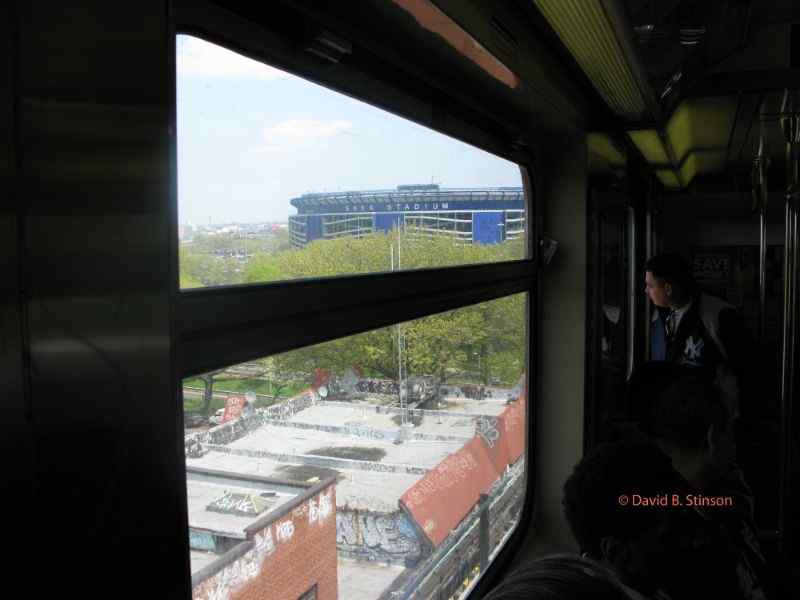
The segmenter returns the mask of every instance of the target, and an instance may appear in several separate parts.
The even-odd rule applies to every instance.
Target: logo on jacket
[[[701,338],[695,341],[692,335],[686,341],[686,345],[684,351],[684,355],[687,362],[692,363],[699,364],[704,346],[704,340]]]

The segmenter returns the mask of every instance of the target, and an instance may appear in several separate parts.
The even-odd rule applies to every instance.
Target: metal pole
[[[798,125],[798,117],[794,113],[789,91],[786,91],[780,122],[786,144],[787,179],[785,201],[784,291],[784,300],[781,367],[781,472],[779,484],[778,528],[781,534],[781,550],[785,542],[785,516],[788,487],[789,468],[793,380],[795,325],[795,299],[797,248],[797,214],[798,178],[797,147],[800,136]]]
[[[758,154],[754,161],[754,175],[753,179],[754,187],[754,200],[758,203],[759,217],[759,255],[758,270],[759,292],[759,338],[762,344],[766,339],[766,263],[767,240],[766,225],[768,194],[768,186],[766,172],[769,165],[769,158],[765,150],[765,142],[764,121],[763,116],[760,121],[760,133]]]
[[[653,223],[653,210],[652,185],[650,185],[648,191],[647,206],[645,218],[645,230],[644,234],[645,238],[645,262],[654,256]],[[644,304],[643,318],[643,330],[644,338],[643,359],[645,362],[651,359],[650,353],[651,345],[651,334],[650,327],[653,307],[649,301]]]
[[[487,494],[481,494],[479,498],[480,513],[479,532],[479,550],[480,572],[484,573],[489,563],[490,545],[489,498]]]
[[[398,384],[399,402],[401,414],[401,426],[406,425],[408,421],[406,408],[407,398],[407,389],[404,389],[403,370],[404,339],[402,332],[402,327],[399,322],[396,327],[397,335],[398,361]],[[397,270],[401,270],[401,232],[399,227],[397,231],[398,236],[397,261]],[[394,254],[393,244],[391,247],[392,257],[392,271],[394,271],[394,262],[393,258]]]
[[[798,202],[800,198],[800,177],[798,171],[800,164],[800,157],[798,157],[800,132],[800,115],[795,114],[794,119],[795,139],[793,145],[793,176],[794,188],[789,199],[792,213],[792,226],[791,230],[792,248],[792,269],[789,283],[792,291],[792,308],[791,327],[789,332],[790,344],[790,361],[788,365],[789,379],[788,391],[782,411],[783,423],[783,467],[782,480],[784,485],[782,500],[782,530],[781,546],[784,552],[791,551],[789,545],[792,541],[786,527],[786,506],[789,505],[790,495],[789,481],[793,472],[792,462],[793,426],[794,377],[797,360],[798,306],[798,286],[797,273],[800,262],[800,252]]]
[[[759,338],[763,344],[766,339],[766,326],[767,322],[766,307],[766,253],[767,249],[766,228],[766,193],[764,193],[764,199],[759,211],[759,258],[758,269],[759,291]],[[762,185],[766,186],[766,182]]]
[[[637,295],[636,270],[636,217],[634,207],[628,207],[627,245],[628,257],[628,313],[627,352],[626,379],[630,377],[633,371],[635,362],[635,334]]]

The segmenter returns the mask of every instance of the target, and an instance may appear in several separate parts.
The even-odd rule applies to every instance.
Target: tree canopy
[[[356,364],[369,376],[392,379],[398,378],[398,330],[405,339],[404,372],[410,375],[434,375],[440,383],[454,377],[489,383],[493,381],[515,384],[525,365],[525,295],[519,294],[487,302],[364,333],[271,357],[266,362],[270,373],[283,373],[275,380],[286,381],[290,378],[302,378],[310,382],[315,369],[324,368],[340,375]],[[255,253],[238,273],[233,273],[217,255],[210,258],[216,265],[204,272],[203,260],[189,254],[181,256],[181,283],[211,285],[223,283],[250,283],[388,271],[399,265],[403,270],[494,262],[518,259],[524,255],[523,240],[516,240],[494,245],[469,244],[446,235],[426,236],[413,230],[374,233],[363,237],[315,241],[300,249]]]

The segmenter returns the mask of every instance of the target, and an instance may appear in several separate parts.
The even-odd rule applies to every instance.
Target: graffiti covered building
[[[334,600],[338,598],[337,568],[335,479],[330,477],[318,482],[304,484],[260,477],[189,467],[187,472],[193,600],[246,600],[262,598],[290,600],[308,596],[320,600]],[[281,575],[292,572],[291,578]]]

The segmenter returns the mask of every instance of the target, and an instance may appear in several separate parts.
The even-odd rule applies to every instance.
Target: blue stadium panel
[[[318,215],[309,215],[307,218],[307,225],[306,244],[322,237],[322,217]]]
[[[496,212],[477,212],[473,213],[473,238],[474,242],[482,244],[495,244],[501,242],[503,238],[502,225],[504,215],[501,210]]]
[[[376,231],[381,230],[387,232],[396,227],[402,227],[403,223],[403,213],[391,212],[393,213],[376,213],[374,217],[374,228]]]

